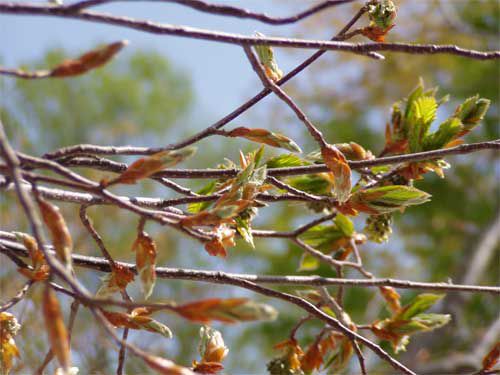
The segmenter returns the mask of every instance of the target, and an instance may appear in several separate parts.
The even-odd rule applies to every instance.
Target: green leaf
[[[252,248],[256,248],[255,247],[253,240],[253,235],[252,235],[250,222],[247,220],[245,220],[240,217],[236,217],[235,219],[236,225],[236,229],[245,241],[246,242],[250,244]]]
[[[330,193],[331,189],[331,182],[321,175],[315,174],[317,175],[305,175],[287,179],[287,183],[293,187],[300,190],[310,193],[318,195],[326,194]]]
[[[353,208],[372,214],[383,214],[395,211],[407,206],[418,205],[426,202],[430,199],[431,195],[414,187],[402,185],[392,185],[388,186],[355,191],[350,201],[353,207]]]
[[[320,262],[318,259],[307,253],[303,253],[302,257],[301,257],[297,271],[313,271],[319,268],[320,264]]]
[[[142,324],[143,325],[141,326],[150,331],[159,333],[160,334],[167,338],[172,338],[172,333],[170,329],[165,325],[155,320],[151,320],[150,322]]]
[[[204,210],[208,208],[213,202],[200,202],[196,203],[192,203],[188,205],[187,210],[189,213],[193,213],[194,214]],[[216,189],[217,182],[216,181],[212,181],[206,185],[196,192],[197,194],[202,195],[208,195],[213,193]]]
[[[410,335],[420,332],[427,332],[441,327],[447,324],[451,320],[451,316],[448,314],[418,314],[411,319],[408,323],[399,326],[393,331],[401,334]]]
[[[407,119],[411,117],[414,110],[414,101],[421,97],[423,95],[424,85],[423,81],[420,77],[419,84],[415,88],[409,95],[406,101],[406,105],[404,117]]]
[[[423,148],[424,151],[431,150],[440,149],[442,148],[451,141],[458,136],[458,135],[464,128],[461,121],[457,117],[452,117],[443,122],[439,127],[437,131],[429,135],[424,139]]]
[[[350,237],[354,234],[354,225],[352,221],[346,216],[340,213],[338,213],[335,218],[334,222],[338,228],[345,236]]]
[[[267,168],[278,168],[291,167],[307,165],[311,164],[307,162],[296,155],[291,153],[289,154],[282,154],[274,157],[267,160],[265,164],[266,164]]]
[[[320,250],[325,251],[329,250],[331,244],[336,241],[345,236],[344,234],[337,226],[333,225],[327,226],[318,225],[308,230],[300,236],[307,244]]]
[[[410,303],[403,307],[400,313],[398,313],[394,320],[409,320],[419,314],[424,312],[434,305],[434,304],[445,296],[444,294],[438,294],[440,295],[426,293],[425,294],[421,294],[415,297]]]
[[[490,104],[490,100],[482,98],[479,98],[479,95],[476,95],[467,99],[456,109],[455,116],[459,118],[462,122],[467,130],[470,130],[476,126],[484,117],[489,108]]]

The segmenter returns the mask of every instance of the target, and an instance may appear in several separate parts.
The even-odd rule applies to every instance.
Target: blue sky
[[[231,45],[169,36],[151,34],[119,27],[74,20],[65,20],[60,18],[5,15],[0,15],[0,55],[5,66],[15,67],[21,63],[38,59],[51,47],[63,47],[76,56],[100,43],[105,43],[125,39],[130,40],[129,51],[136,49],[149,49],[162,53],[191,75],[196,96],[202,113],[209,115],[213,121],[229,112],[260,89],[260,84],[248,64],[240,47]],[[174,4],[145,2],[128,3],[123,2],[97,7],[100,11],[171,24],[186,25],[251,35],[256,30],[276,37],[290,35],[292,26],[271,26],[254,21],[218,16],[214,16]],[[280,1],[248,0],[246,1],[225,1],[232,5],[245,7],[253,10],[275,15],[288,15],[293,13],[295,9],[304,9],[312,4],[307,1]],[[280,65],[285,71],[292,67],[305,55],[312,52],[306,51],[292,56],[282,53],[280,57]]]

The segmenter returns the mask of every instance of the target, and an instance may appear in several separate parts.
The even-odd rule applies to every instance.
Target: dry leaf
[[[93,50],[82,55],[76,59],[70,59],[65,61],[53,69],[48,75],[52,77],[66,77],[80,75],[85,73],[90,70],[97,68],[105,64],[117,53],[125,46],[129,43],[126,39],[118,42],[112,43],[97,49]]]
[[[155,270],[157,251],[156,245],[151,237],[146,232],[140,232],[132,247],[132,251],[136,251],[136,265],[145,299],[149,298],[153,291],[156,279],[156,274]]]
[[[70,367],[71,362],[70,357],[70,350],[68,338],[68,333],[65,326],[60,308],[59,302],[54,292],[47,283],[43,295],[42,308],[45,324],[47,330],[48,336],[52,351],[58,360],[61,367],[67,372]]]
[[[71,256],[73,245],[72,239],[66,223],[58,207],[40,198],[38,202],[44,223],[49,230],[54,248],[57,256],[66,266],[70,270],[72,262]]]

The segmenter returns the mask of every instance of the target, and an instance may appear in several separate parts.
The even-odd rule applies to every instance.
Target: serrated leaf
[[[307,165],[311,164],[303,160],[295,154],[282,154],[271,158],[266,161],[266,165],[268,169],[275,168],[293,167]]]
[[[404,306],[400,312],[395,318],[399,320],[409,320],[416,315],[420,314],[424,312],[434,305],[434,304],[445,296],[444,294],[436,294],[424,293],[417,296],[410,302],[405,306]]]
[[[401,185],[390,185],[386,186],[356,191],[351,198],[349,202],[354,209],[371,214],[383,214],[395,211],[408,206],[417,205],[427,202],[430,199],[431,195],[413,187]]]
[[[196,203],[192,203],[188,205],[187,210],[189,213],[193,213],[194,214],[204,210],[208,208],[209,207],[214,203],[212,202],[200,202]],[[209,195],[213,193],[216,189],[217,183],[216,181],[212,181],[196,192],[197,194],[202,195]]]
[[[462,122],[457,117],[452,117],[443,122],[439,127],[437,131],[429,135],[424,139],[423,148],[424,151],[439,149],[444,147],[461,133],[464,128]]]

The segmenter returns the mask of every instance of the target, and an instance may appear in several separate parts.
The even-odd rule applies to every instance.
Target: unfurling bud
[[[384,214],[403,209],[408,206],[417,205],[424,203],[430,200],[431,195],[413,187],[398,185],[389,185],[384,187],[359,190],[354,193],[349,201],[350,206],[354,209],[357,210],[374,215]]]
[[[246,138],[255,142],[262,143],[269,145],[273,147],[282,148],[290,151],[295,152],[301,153],[302,151],[298,145],[291,139],[283,135],[271,132],[265,129],[257,128],[253,128],[239,127],[227,133],[228,136],[233,137],[242,137]]]
[[[283,72],[279,68],[274,57],[273,49],[267,45],[256,45],[254,47],[257,54],[260,62],[264,68],[266,74],[268,78],[275,82],[279,80],[283,77]],[[262,33],[255,32],[255,36],[260,38],[265,37]]]
[[[199,352],[203,362],[222,362],[227,355],[230,350],[226,347],[220,332],[208,326],[204,326],[200,328],[200,337]]]

